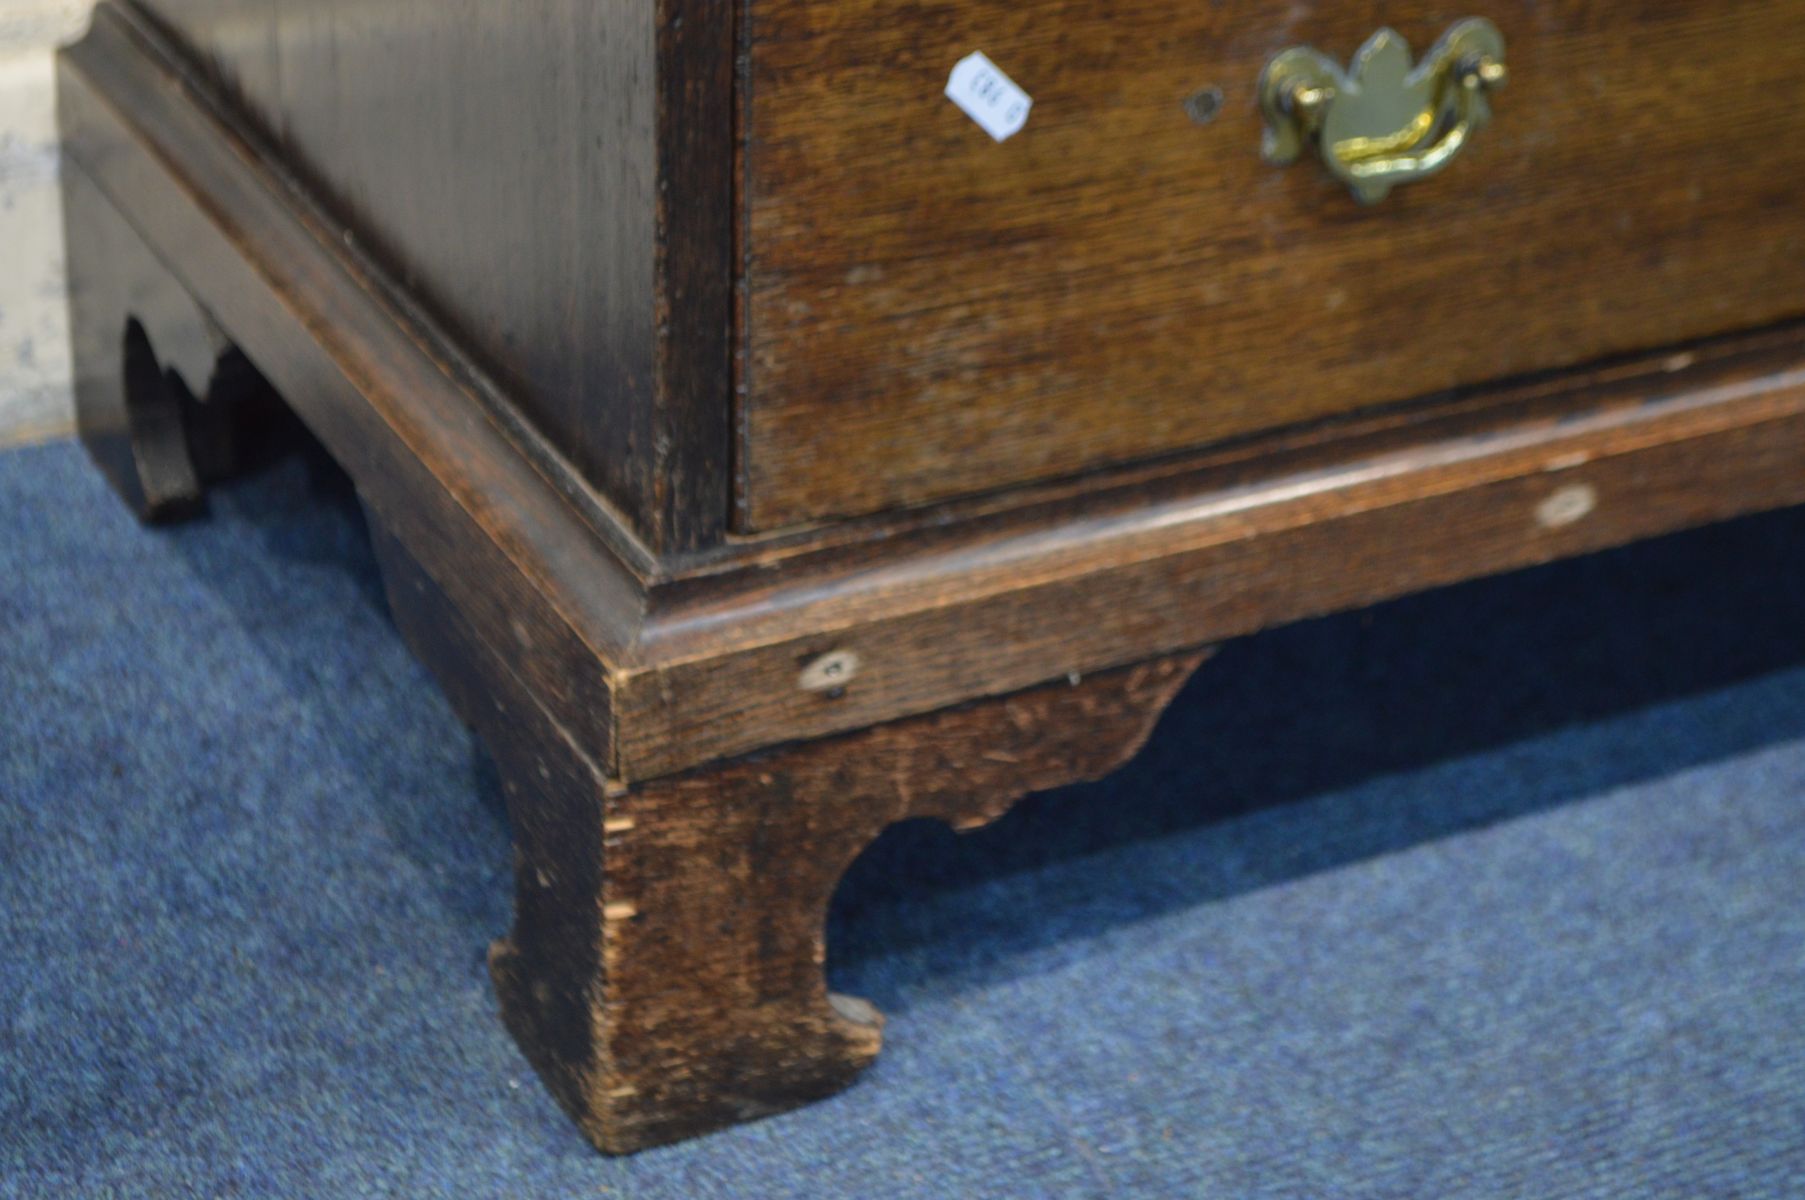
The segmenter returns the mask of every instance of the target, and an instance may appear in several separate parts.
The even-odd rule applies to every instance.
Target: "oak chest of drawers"
[[[1787,101],[1805,57],[1805,5],[1764,0],[1499,0],[1484,7],[1256,0],[1174,7],[1135,0],[806,0],[448,3],[438,0],[107,0],[59,68],[82,436],[124,497],[149,518],[191,511],[261,397],[279,393],[358,481],[400,628],[505,773],[519,861],[515,927],[490,956],[505,1019],[554,1092],[604,1150],[630,1150],[787,1107],[841,1088],[878,1052],[880,1016],[823,986],[822,911],[843,868],[890,822],[927,815],[969,828],[1028,792],[1101,774],[1131,754],[1210,645],[1278,623],[1805,498],[1805,110]]]

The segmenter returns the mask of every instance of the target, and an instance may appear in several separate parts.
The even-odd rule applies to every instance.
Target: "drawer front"
[[[740,308],[738,524],[750,531],[922,503],[1058,477],[1486,381],[1766,323],[1805,312],[1805,107],[1797,102],[1805,3],[1791,0],[1475,0],[1469,5],[1239,0],[1175,5],[1137,0],[749,0],[743,179],[747,223]],[[1341,64],[1386,24],[1421,53],[1465,17],[1488,18],[1504,36],[1510,81],[1492,100],[1492,118],[1445,170],[1362,206],[1314,155],[1283,169],[1262,160],[1261,70],[1285,48],[1309,44]],[[1025,127],[1000,143],[943,95],[953,65],[980,50],[1033,99]],[[1223,98],[1213,120],[1187,100],[1212,88]]]

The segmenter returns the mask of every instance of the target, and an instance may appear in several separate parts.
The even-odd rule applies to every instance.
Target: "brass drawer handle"
[[[1380,29],[1361,47],[1347,69],[1312,47],[1294,47],[1281,52],[1266,66],[1260,81],[1260,98],[1267,125],[1262,152],[1269,163],[1288,166],[1300,157],[1306,143],[1314,143],[1329,171],[1348,185],[1357,199],[1369,205],[1383,199],[1396,184],[1427,177],[1445,168],[1490,119],[1489,93],[1503,86],[1507,76],[1502,35],[1490,21],[1473,17],[1454,24],[1414,68],[1408,43],[1392,29]]]

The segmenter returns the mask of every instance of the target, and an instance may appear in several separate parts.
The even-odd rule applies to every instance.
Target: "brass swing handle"
[[[1476,17],[1455,23],[1414,68],[1408,44],[1391,29],[1380,29],[1361,47],[1347,69],[1311,47],[1293,47],[1282,52],[1266,66],[1260,81],[1260,101],[1266,121],[1263,155],[1273,165],[1290,165],[1301,156],[1306,144],[1314,144],[1329,171],[1344,182],[1362,203],[1377,203],[1398,184],[1434,175],[1454,160],[1491,117],[1489,95],[1507,81],[1503,37],[1491,22]]]

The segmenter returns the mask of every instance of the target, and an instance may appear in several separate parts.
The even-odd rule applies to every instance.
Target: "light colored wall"
[[[57,192],[58,153],[55,133],[51,53],[55,46],[76,36],[85,23],[89,0],[0,0],[0,444],[68,433],[72,420],[60,209]]]

